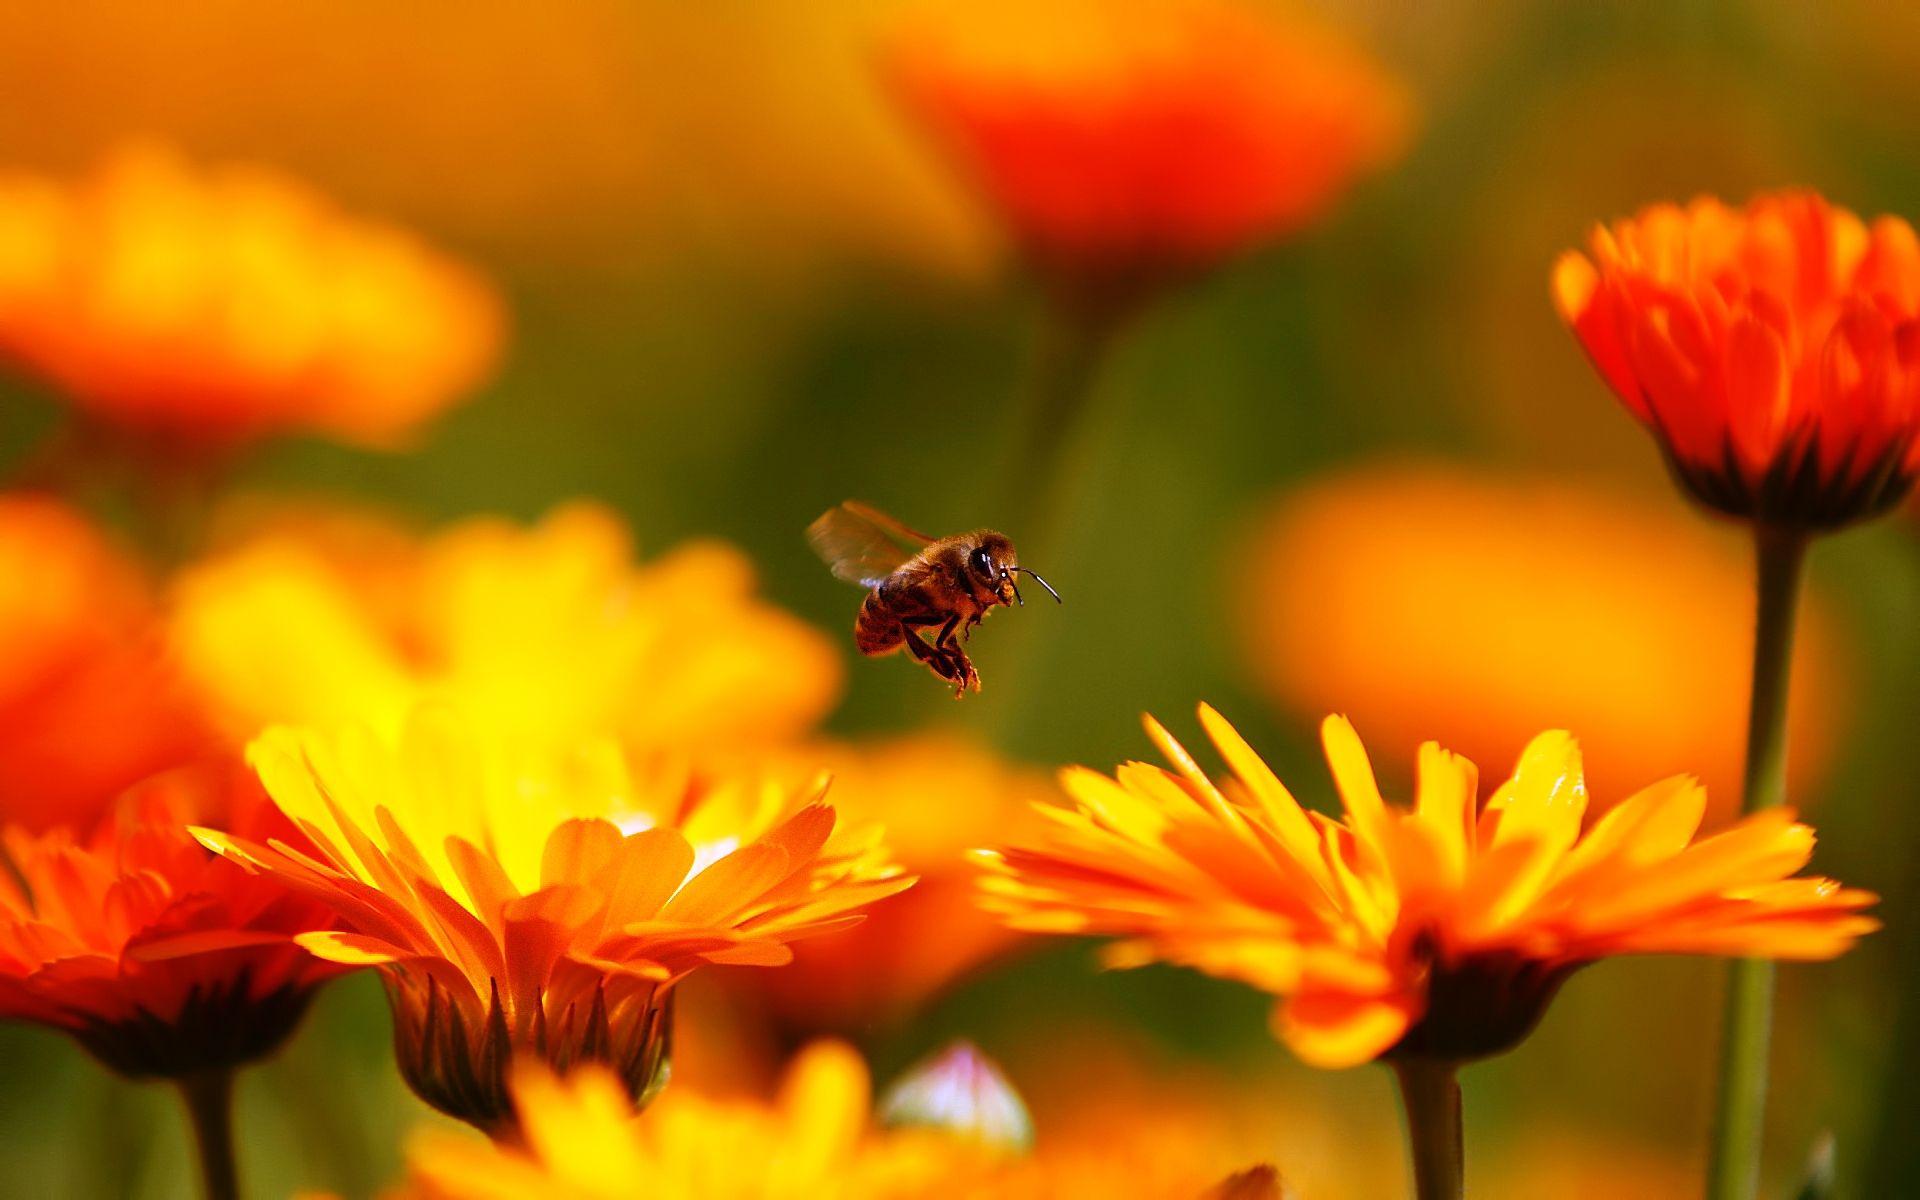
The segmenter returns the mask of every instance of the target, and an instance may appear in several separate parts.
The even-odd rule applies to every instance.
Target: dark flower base
[[[1912,437],[1895,438],[1873,462],[1848,462],[1836,471],[1823,470],[1818,435],[1799,438],[1781,450],[1768,472],[1755,484],[1745,479],[1730,441],[1723,449],[1721,463],[1686,463],[1667,451],[1667,439],[1660,438],[1669,469],[1678,484],[1700,503],[1725,515],[1781,528],[1809,532],[1828,532],[1879,516],[1900,504],[1912,490],[1916,478],[1905,464],[1912,447]]]
[[[518,1123],[509,1088],[510,1067],[516,1054],[538,1057],[560,1074],[581,1063],[600,1063],[617,1073],[638,1108],[645,1106],[665,1085],[669,1065],[672,1025],[672,990],[655,993],[642,1013],[622,1020],[617,1028],[610,1022],[604,991],[596,991],[591,1009],[583,1015],[570,1010],[550,1017],[541,1009],[529,1036],[516,1043],[501,1005],[496,982],[482,1027],[474,1028],[458,1005],[429,977],[423,1005],[389,982],[394,1014],[396,1055],[403,1077],[419,1097],[434,1108],[497,1138],[512,1135]]]
[[[1516,953],[1474,956],[1452,964],[1434,963],[1430,977],[1426,1014],[1383,1057],[1388,1059],[1425,1058],[1464,1062],[1493,1056],[1511,1050],[1533,1030],[1562,984],[1582,963],[1548,964]]]
[[[290,984],[260,996],[252,995],[249,975],[242,971],[228,986],[192,990],[178,1014],[169,1019],[141,1009],[135,1018],[111,1023],[87,1022],[72,1029],[77,1040],[107,1067],[128,1077],[177,1079],[234,1067],[269,1056],[289,1037],[305,1013],[314,992],[313,986]]]

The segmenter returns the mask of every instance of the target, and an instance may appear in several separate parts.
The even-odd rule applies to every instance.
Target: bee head
[[[1057,602],[1061,599],[1048,583],[1034,572],[1018,565],[1013,545],[1004,535],[989,532],[982,534],[968,556],[967,568],[976,597],[986,602],[1004,605],[1025,604],[1017,585],[1016,574],[1022,572],[1040,583]]]

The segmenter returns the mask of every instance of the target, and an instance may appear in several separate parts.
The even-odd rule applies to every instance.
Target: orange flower
[[[1417,742],[1428,736],[1479,763],[1510,762],[1542,725],[1576,729],[1588,753],[1595,803],[1606,803],[1642,781],[1697,770],[1714,804],[1710,821],[1733,812],[1740,787],[1752,629],[1742,614],[1752,604],[1752,572],[1730,530],[1707,526],[1687,514],[1555,480],[1491,477],[1484,471],[1410,463],[1372,466],[1324,478],[1276,500],[1236,554],[1235,603],[1250,675],[1289,714],[1311,721],[1337,706],[1388,754],[1382,769],[1406,779]],[[1808,793],[1824,777],[1845,729],[1852,672],[1846,630],[1817,591],[1807,597],[1792,672],[1790,794]]]
[[[1344,718],[1327,718],[1322,738],[1346,812],[1342,821],[1307,814],[1225,719],[1203,705],[1200,720],[1235,775],[1223,788],[1212,783],[1183,748],[1149,717],[1147,729],[1175,770],[1130,763],[1111,778],[1077,767],[1062,776],[1073,805],[1047,809],[1050,831],[1030,847],[985,853],[985,903],[1024,930],[1125,936],[1107,955],[1118,966],[1167,959],[1285,996],[1275,1015],[1275,1030],[1309,1063],[1336,1068],[1385,1057],[1458,1062],[1505,1051],[1526,1035],[1569,972],[1603,957],[1640,953],[1694,953],[1798,959],[1830,959],[1878,924],[1858,912],[1875,898],[1816,877],[1791,878],[1811,856],[1813,832],[1778,808],[1754,815],[1720,834],[1694,841],[1707,801],[1698,785],[1684,776],[1654,785],[1618,804],[1582,834],[1587,799],[1579,752],[1566,733],[1543,733],[1527,747],[1511,777],[1480,802],[1474,765],[1429,743],[1420,750],[1416,803],[1406,810],[1384,802],[1360,741]]]
[[[1400,88],[1361,51],[1326,31],[1295,22],[1278,23],[1232,4],[1193,0],[1062,0],[1044,5],[999,0],[961,5],[905,24],[887,46],[890,75],[913,111],[955,155],[1038,265],[1068,288],[1130,288],[1200,270],[1263,242],[1290,234],[1319,216],[1356,176],[1390,158],[1402,139],[1408,108]]]
[[[317,432],[357,444],[390,445],[460,398],[490,373],[501,339],[501,305],[489,285],[399,230],[351,219],[301,183],[262,168],[231,167],[198,172],[171,151],[125,146],[101,161],[90,176],[72,185],[23,174],[0,178],[0,349],[54,384],[81,411],[106,423],[173,443],[229,445],[274,432]]]
[[[207,736],[188,695],[166,658],[147,579],[142,568],[77,511],[49,498],[11,493],[0,500],[0,624],[0,819],[31,830],[58,824],[90,825],[122,789],[161,768],[190,757]]]
[[[493,518],[468,519],[422,539],[378,519],[280,520],[182,572],[174,588],[172,638],[183,665],[238,740],[274,722],[331,726],[358,721],[392,737],[422,703],[450,706],[485,737],[534,746],[565,746],[586,737],[615,736],[632,751],[686,753],[782,741],[809,727],[831,707],[840,686],[840,660],[826,636],[759,597],[751,564],[729,545],[695,542],[639,564],[623,521],[600,505],[577,503],[557,508],[532,527]]]
[[[274,1052],[298,1022],[316,986],[339,969],[315,959],[296,944],[297,936],[330,924],[329,910],[208,853],[186,829],[186,820],[214,821],[251,837],[296,840],[296,835],[238,770],[185,770],[158,777],[131,795],[84,840],[63,829],[35,835],[10,826],[3,841],[12,870],[0,872],[0,1016],[42,1023],[67,1032],[110,1068],[129,1076],[182,1078],[249,1062]]]
[[[1591,234],[1591,257],[1568,251],[1552,274],[1555,303],[1608,384],[1658,440],[1677,480],[1702,503],[1730,515],[1793,528],[1830,529],[1884,512],[1908,494],[1920,462],[1920,242],[1907,222],[1883,215],[1871,224],[1809,192],[1759,195],[1738,211],[1706,196],[1684,208],[1660,204]]]
[[[394,745],[364,734],[335,737],[277,728],[257,739],[248,753],[273,799],[315,844],[312,856],[254,839],[201,830],[207,845],[337,909],[346,932],[306,934],[300,943],[331,962],[380,968],[393,1004],[400,1071],[423,1100],[491,1132],[511,1121],[506,1072],[513,1053],[529,1053],[561,1069],[588,1060],[612,1067],[631,1096],[644,1099],[664,1080],[672,989],[687,973],[708,962],[774,966],[790,960],[789,941],[852,925],[865,905],[907,888],[913,881],[887,863],[873,833],[851,833],[829,846],[837,821],[833,809],[806,796],[739,784],[639,792],[613,747],[595,744],[566,755],[498,757],[449,721],[421,718]]]
[[[966,850],[1023,825],[1032,802],[1052,792],[1045,774],[1006,763],[975,742],[952,733],[925,733],[879,742],[810,746],[787,757],[830,772],[835,807],[849,819],[875,822],[887,830],[889,848],[920,881],[909,892],[876,909],[860,926],[797,946],[793,965],[777,973],[757,972],[734,981],[769,1015],[790,1045],[825,1032],[848,1034],[904,1019],[966,974],[1009,949],[1018,936],[975,905],[973,875],[964,858]]]

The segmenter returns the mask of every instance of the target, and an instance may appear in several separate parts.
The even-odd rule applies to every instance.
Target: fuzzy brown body
[[[1024,602],[1014,577],[1023,573],[1039,583],[1058,602],[1060,597],[1044,579],[1018,563],[1012,541],[998,532],[983,529],[943,538],[933,538],[860,501],[848,500],[824,513],[807,527],[807,540],[837,577],[869,589],[854,624],[855,646],[866,656],[884,656],[903,649],[955,689],[956,697],[980,688],[979,675],[960,644],[993,608]],[[920,631],[932,631],[930,641]]]
[[[954,638],[956,631],[964,639],[992,607],[1014,604],[1014,591],[1004,575],[985,575],[973,566],[983,551],[993,563],[1014,564],[1013,544],[999,533],[984,530],[936,540],[910,559],[869,592],[862,604],[854,626],[856,648],[866,656],[884,656],[904,649],[960,690],[979,690],[978,672]],[[923,629],[937,630],[931,645],[914,631]]]

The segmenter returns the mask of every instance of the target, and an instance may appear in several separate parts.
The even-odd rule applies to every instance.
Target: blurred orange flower
[[[638,565],[623,522],[600,505],[576,504],[557,509],[531,528],[480,517],[420,539],[381,521],[336,515],[281,522],[182,572],[174,591],[172,634],[180,659],[238,740],[273,722],[326,726],[362,722],[391,737],[423,702],[451,707],[485,737],[537,746],[569,744],[583,737],[615,736],[632,751],[683,754],[779,743],[808,728],[832,706],[840,686],[840,658],[825,635],[757,597],[752,567],[738,551],[718,543],[693,543]]]
[[[129,1076],[182,1078],[243,1064],[274,1052],[296,1025],[317,985],[339,968],[315,959],[295,943],[298,935],[330,925],[330,910],[208,853],[187,830],[186,821],[211,822],[253,838],[300,839],[236,766],[182,770],[158,776],[132,793],[84,839],[65,828],[37,834],[9,826],[4,839],[10,870],[0,871],[0,1016],[41,1023],[67,1032],[110,1068]]]
[[[888,847],[920,880],[911,891],[875,909],[861,926],[797,946],[793,965],[777,973],[756,972],[736,980],[792,1044],[823,1032],[850,1034],[904,1019],[969,971],[1007,950],[1019,936],[978,908],[966,851],[1021,826],[1035,801],[1055,794],[1049,777],[1005,762],[977,743],[955,733],[931,732],[876,742],[809,745],[785,757],[831,773],[834,805],[849,820],[876,822],[887,830]]]
[[[583,1069],[560,1081],[537,1064],[523,1063],[514,1072],[514,1092],[526,1138],[520,1146],[501,1146],[437,1131],[420,1136],[409,1149],[407,1183],[395,1196],[432,1200],[516,1200],[533,1195],[586,1200],[642,1195],[663,1200],[903,1200],[934,1196],[959,1198],[1150,1197],[1154,1200],[1229,1196],[1235,1200],[1280,1200],[1280,1183],[1270,1168],[1254,1168],[1224,1182],[1177,1155],[1160,1152],[1161,1136],[1146,1106],[1119,1132],[1109,1127],[1104,1154],[1078,1145],[1059,1156],[1011,1157],[944,1128],[875,1129],[869,1114],[870,1086],[867,1069],[856,1053],[840,1043],[821,1042],[796,1056],[774,1100],[717,1100],[677,1088],[638,1118],[615,1081],[599,1070]]]
[[[314,432],[359,444],[392,445],[469,392],[491,372],[502,340],[502,305],[488,283],[401,231],[348,217],[304,184],[265,169],[239,166],[198,171],[169,149],[127,145],[105,156],[88,176],[71,184],[27,174],[0,176],[0,350],[51,382],[81,411],[110,425],[175,444],[226,446],[271,433]]]
[[[1216,0],[1067,0],[1041,5],[996,0],[930,10],[902,25],[886,45],[888,73],[911,109],[955,156],[1043,270],[1074,290],[1130,288],[1203,269],[1260,243],[1287,235],[1319,216],[1356,177],[1397,153],[1409,120],[1403,89],[1361,50],[1299,18],[1281,21]]]
[[[1733,812],[1742,776],[1745,681],[1751,668],[1751,570],[1736,545],[1680,515],[1560,482],[1491,478],[1484,472],[1415,465],[1371,467],[1326,479],[1278,501],[1234,559],[1246,566],[1237,604],[1253,675],[1269,695],[1303,718],[1339,708],[1389,746],[1410,748],[1429,735],[1479,763],[1508,763],[1542,725],[1578,729],[1596,765],[1597,792],[1617,795],[1638,782],[1686,770],[1700,773],[1720,815]],[[1814,595],[1806,607],[1793,672],[1791,782],[1806,792],[1824,775],[1845,720],[1849,675],[1843,635]]]
[[[1062,775],[1072,805],[1047,809],[1048,831],[1029,846],[985,853],[984,903],[1033,932],[1122,935],[1107,957],[1120,967],[1169,960],[1279,994],[1274,1029],[1306,1062],[1340,1068],[1383,1057],[1458,1063],[1508,1050],[1529,1032],[1568,973],[1594,960],[1623,954],[1684,953],[1800,959],[1831,959],[1878,923],[1860,913],[1875,897],[1816,877],[1790,878],[1810,859],[1814,833],[1777,808],[1695,842],[1706,799],[1696,782],[1679,776],[1629,796],[1582,833],[1587,797],[1579,750],[1566,733],[1543,733],[1528,746],[1512,775],[1481,802],[1474,764],[1428,743],[1421,748],[1415,803],[1410,810],[1387,805],[1352,725],[1335,716],[1323,724],[1324,747],[1346,812],[1343,821],[1308,814],[1224,718],[1202,705],[1200,719],[1234,776],[1223,789],[1154,721],[1146,725],[1174,770],[1129,763],[1110,778],[1079,767]]]
[[[1769,524],[1815,529],[1837,527],[1885,511],[1906,496],[1920,467],[1920,242],[1905,220],[1882,216],[1870,225],[1810,192],[1759,195],[1739,210],[1706,196],[1683,208],[1666,203],[1592,232],[1589,257],[1570,250],[1559,259],[1552,274],[1555,303],[1608,384],[1657,439],[1678,481],[1699,501],[1719,511]]]
[[[50,498],[14,492],[0,498],[0,624],[0,820],[33,830],[65,822],[84,828],[100,815],[118,792],[151,772],[187,759],[208,737],[194,704],[167,659],[148,581],[142,567],[80,513]]]
[[[561,1070],[588,1060],[614,1069],[628,1095],[645,1099],[664,1081],[673,984],[705,962],[776,966],[791,960],[788,942],[855,924],[863,907],[911,886],[912,880],[886,861],[875,830],[847,832],[834,844],[835,811],[807,794],[740,785],[643,793],[611,745],[589,745],[567,755],[504,755],[445,717],[421,716],[392,744],[363,733],[331,736],[276,727],[254,742],[248,754],[275,802],[315,843],[313,856],[255,839],[199,830],[207,845],[337,909],[346,931],[305,935],[300,943],[329,962],[380,968],[394,1009],[397,1053],[406,1082],[429,1104],[493,1133],[512,1121],[506,1074],[513,1053],[532,1053]]]

